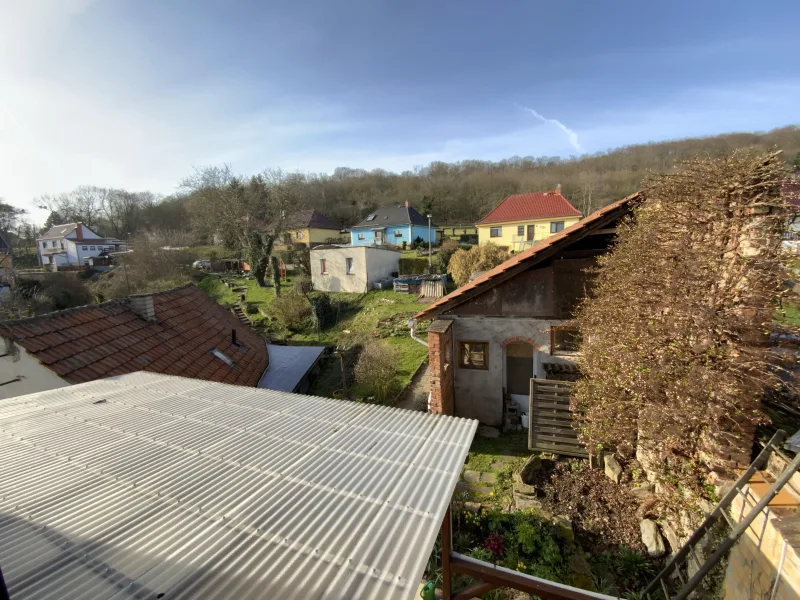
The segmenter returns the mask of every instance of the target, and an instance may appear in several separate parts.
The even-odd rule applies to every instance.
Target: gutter
[[[416,319],[412,318],[408,320],[408,324],[410,331],[410,337],[414,340],[428,348],[428,342],[420,338],[415,335],[415,331]]]

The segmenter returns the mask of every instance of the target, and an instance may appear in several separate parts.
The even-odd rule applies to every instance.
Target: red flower
[[[484,546],[491,552],[493,556],[496,560],[503,556],[504,548],[504,540],[502,536],[497,534],[492,534],[486,538]]]

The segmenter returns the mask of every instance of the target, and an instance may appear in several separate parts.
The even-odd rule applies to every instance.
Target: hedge
[[[404,258],[399,259],[399,275],[419,274],[426,273],[428,269],[428,258]]]

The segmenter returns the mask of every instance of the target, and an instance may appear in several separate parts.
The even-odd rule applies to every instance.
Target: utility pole
[[[427,214],[428,222],[429,246],[429,256],[428,254],[429,262],[429,273],[432,273],[432,247],[431,228],[431,224],[432,214]]]

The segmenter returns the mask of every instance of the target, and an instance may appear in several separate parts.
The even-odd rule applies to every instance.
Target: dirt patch
[[[572,521],[577,540],[583,548],[591,548],[593,552],[617,549],[622,546],[641,551],[645,550],[642,543],[637,512],[640,502],[626,486],[613,483],[606,477],[601,469],[590,469],[586,460],[575,459],[561,462],[544,460],[532,483],[545,510],[555,515],[565,515]]]

